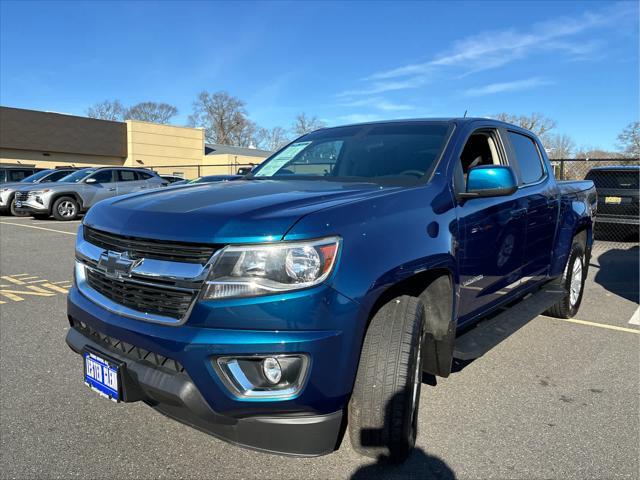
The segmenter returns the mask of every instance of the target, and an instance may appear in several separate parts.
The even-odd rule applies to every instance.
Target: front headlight
[[[29,191],[28,194],[30,195],[39,196],[51,191],[50,189],[42,189],[44,190],[39,190]]]
[[[305,288],[319,284],[329,276],[335,264],[340,244],[339,237],[329,237],[317,240],[298,242],[287,242],[262,245],[228,246],[219,253],[214,261],[208,278],[204,285],[201,298],[205,300],[256,296],[283,292]]]

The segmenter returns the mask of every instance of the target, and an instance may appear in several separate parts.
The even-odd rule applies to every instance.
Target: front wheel
[[[17,211],[15,203],[11,198],[10,205],[10,212],[12,216],[20,217],[24,217],[29,216],[29,212],[25,212]]]
[[[547,310],[544,314],[558,318],[571,318],[577,313],[581,303],[588,267],[585,254],[584,249],[581,245],[576,243],[573,246],[564,272],[561,281],[566,293],[564,297],[554,305]]]
[[[351,442],[355,450],[362,455],[375,458],[381,455],[392,462],[402,462],[410,453],[416,442],[419,404],[422,375],[422,347],[424,343],[424,306],[418,298],[407,296],[399,296],[386,304],[374,315],[365,337],[354,388],[349,405],[349,430]]]
[[[52,212],[54,217],[58,220],[67,221],[74,220],[78,217],[80,208],[78,202],[72,197],[61,197],[55,201],[53,207]]]

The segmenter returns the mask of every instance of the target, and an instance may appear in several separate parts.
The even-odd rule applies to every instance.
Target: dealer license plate
[[[605,199],[605,203],[608,204],[619,204],[622,202],[622,198],[617,196],[606,196]]]
[[[120,401],[121,385],[120,365],[115,362],[100,355],[101,354],[88,351],[83,352],[84,362],[84,383],[101,396],[112,400],[116,402]]]
[[[15,201],[16,208],[17,207],[19,208],[22,207],[22,202],[20,201]]]

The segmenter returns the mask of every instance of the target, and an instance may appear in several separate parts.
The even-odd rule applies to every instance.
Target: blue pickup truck
[[[529,300],[553,285],[557,293],[546,314],[569,318],[580,306],[592,245],[592,220],[598,202],[591,181],[557,182],[540,141],[529,131],[496,120],[467,118],[378,122],[322,129],[299,138],[276,153],[241,180],[131,194],[99,202],[87,213],[77,235],[74,284],[68,295],[68,345],[83,358],[84,370],[76,373],[92,390],[116,402],[145,402],[163,414],[233,443],[264,451],[305,456],[326,454],[338,448],[347,429],[354,447],[359,453],[402,461],[414,446],[423,373],[447,377],[462,335],[526,296]]]

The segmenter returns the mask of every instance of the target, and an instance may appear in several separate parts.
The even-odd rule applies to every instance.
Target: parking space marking
[[[632,316],[628,323],[632,325],[639,325],[640,327],[640,307],[638,307]]]
[[[63,281],[51,282],[46,279],[41,279],[37,276],[31,276],[28,274],[18,274],[14,275],[5,275],[0,278],[10,283],[8,284],[0,284],[0,297],[9,300],[16,302],[24,301],[26,296],[49,297],[59,294],[67,294],[72,282],[68,280]],[[6,304],[6,301],[0,299],[0,304]],[[38,282],[38,286],[32,284]]]
[[[39,229],[42,230],[58,233],[76,236],[76,232],[70,232],[53,229],[50,229],[45,227],[41,227],[30,225],[25,225],[20,223],[16,223],[3,221],[0,224],[0,225],[4,224],[9,225],[19,226],[25,228]]]
[[[590,326],[606,329],[636,334],[640,334],[640,329],[635,329],[599,323],[576,319],[563,319],[542,315],[540,316],[548,319],[561,321],[571,323]]]

